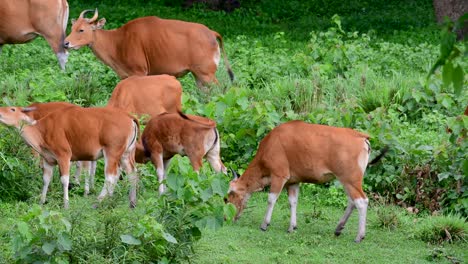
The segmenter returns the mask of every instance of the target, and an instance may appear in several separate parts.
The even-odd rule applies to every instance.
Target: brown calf
[[[68,18],[69,10],[67,0],[43,0],[39,1],[23,0],[0,0],[0,51],[3,44],[17,44],[29,42],[40,35],[44,37],[55,53],[58,59],[61,68],[64,69],[67,61],[68,54],[63,45]]]
[[[91,19],[84,18],[85,13],[93,10],[86,10],[82,12],[77,20],[72,20],[72,30],[65,40],[64,44],[67,49],[78,49],[84,46],[89,46],[97,57],[116,72],[121,79],[134,75],[144,76],[148,75],[169,74],[180,78],[188,72],[192,72],[196,79],[198,87],[217,82],[215,75],[220,59],[220,49],[222,50],[226,67],[232,80],[233,74],[225,54],[221,35],[201,24],[174,20],[163,19],[153,16],[134,19],[121,27],[113,30],[101,30],[106,21],[103,17],[99,21],[97,8],[94,15]]]
[[[368,162],[370,151],[370,144],[368,140],[369,136],[351,129],[309,124],[301,121],[290,121],[275,128],[261,141],[256,155],[242,176],[233,180],[230,184],[228,200],[236,206],[237,210],[236,220],[239,218],[251,193],[262,190],[266,186],[271,185],[268,200],[268,208],[261,229],[266,230],[270,222],[274,205],[282,189],[286,187],[288,191],[291,214],[290,225],[288,231],[292,232],[296,227],[296,210],[300,182],[321,184],[330,181],[336,177],[343,185],[348,196],[348,206],[336,229],[335,234],[339,236],[352,211],[356,207],[359,213],[359,230],[355,241],[359,242],[365,237],[365,228],[368,200],[362,189],[362,180]]]
[[[102,200],[107,194],[112,195],[117,180],[119,176],[119,163],[130,177],[131,187],[129,198],[131,207],[136,205],[136,187],[138,179],[134,165],[135,142],[139,132],[138,121],[120,109],[110,108],[92,108],[70,107],[59,111],[55,111],[36,121],[24,113],[32,109],[17,107],[0,107],[0,122],[6,125],[13,126],[20,130],[21,135],[28,145],[35,149],[43,157],[43,176],[44,184],[41,199],[41,203],[45,202],[48,186],[52,177],[53,166],[58,164],[64,193],[64,207],[68,209],[68,193],[70,161],[87,160],[95,160],[104,155],[105,163],[105,183],[98,199]]]
[[[144,162],[151,160],[157,171],[158,177],[160,183],[159,192],[163,193],[165,188],[162,182],[165,178],[165,171],[168,167],[171,159],[174,155],[179,154],[183,156],[188,156],[193,168],[197,173],[202,165],[202,160],[204,156],[216,172],[221,172],[226,173],[226,169],[220,158],[220,143],[219,134],[216,128],[216,123],[210,119],[179,113],[171,114],[165,113],[151,119],[148,123],[142,134],[143,150],[144,156],[137,156],[137,161]]]

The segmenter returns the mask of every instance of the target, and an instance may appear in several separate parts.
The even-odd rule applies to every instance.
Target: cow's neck
[[[35,125],[25,125],[21,128],[20,129],[20,133],[23,138],[29,146],[30,146],[36,151],[41,154],[41,150],[43,145],[43,138],[37,126]]]
[[[118,62],[119,61],[117,56],[119,47],[121,40],[118,30],[104,30],[98,29],[94,31],[94,40],[90,47],[95,55],[102,61],[109,66],[121,77],[126,74]]]
[[[246,190],[246,192],[250,194],[251,193],[259,191],[263,189],[267,184],[268,183],[265,183],[263,178],[261,169],[257,166],[249,166],[244,173],[238,180],[238,184],[244,186]]]

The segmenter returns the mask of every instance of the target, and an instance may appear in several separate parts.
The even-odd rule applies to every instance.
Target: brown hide
[[[162,19],[154,16],[138,18],[130,21],[121,27],[113,30],[100,30],[105,23],[105,19],[97,20],[97,9],[95,15],[92,19],[79,17],[72,26],[72,30],[65,40],[65,47],[75,49],[88,45],[99,59],[109,66],[123,79],[133,75],[152,75],[167,74],[180,77],[191,71],[196,78],[199,86],[211,83],[217,82],[215,74],[220,57],[220,49],[224,53],[222,38],[218,33],[201,24],[174,20]],[[223,54],[228,72],[232,80],[233,75],[225,55]]]
[[[261,142],[256,155],[242,176],[238,179],[233,180],[230,185],[229,201],[237,207],[237,219],[240,215],[251,193],[262,189],[266,186],[270,186],[269,207],[261,230],[266,230],[270,220],[272,210],[277,197],[283,188],[287,188],[292,204],[297,204],[297,194],[299,190],[299,183],[324,183],[336,178],[343,184],[350,200],[346,214],[336,231],[338,236],[353,208],[357,207],[360,214],[360,229],[356,242],[361,241],[364,236],[365,226],[365,213],[367,206],[367,198],[362,189],[363,174],[367,165],[370,148],[368,141],[368,135],[346,128],[340,128],[321,125],[310,124],[300,121],[292,121],[283,124],[272,130]],[[289,231],[292,232],[296,227],[295,210],[291,204],[291,224]]]
[[[159,75],[155,76],[132,76],[119,82],[115,88],[107,105],[113,107],[119,108],[136,115],[140,117],[147,115],[153,117],[165,112],[174,113],[181,111],[182,107],[181,103],[182,89],[180,82],[175,77],[167,75]]]
[[[77,105],[65,102],[50,102],[46,103],[33,103],[28,106],[28,108],[35,108],[31,111],[25,112],[26,114],[35,120],[38,120],[51,113],[54,111],[61,110],[65,109],[69,107],[79,107]]]
[[[216,128],[216,123],[209,119],[201,117],[191,116],[187,116],[181,113],[174,114],[162,114],[151,119],[142,133],[143,151],[147,156],[143,156],[142,151],[137,151],[137,162],[145,161],[149,158],[157,170],[158,176],[160,184],[165,177],[164,171],[171,158],[176,154],[188,156],[194,170],[198,172],[202,165],[202,160],[205,156],[212,167],[216,172],[221,172],[226,173],[226,169],[220,158],[220,143],[219,134]],[[159,191],[164,192],[164,187],[161,183]]]
[[[115,157],[120,157],[127,147],[127,142],[130,136],[133,132],[133,122],[137,122],[134,118],[122,110],[113,108],[87,108],[71,107],[57,112],[53,112],[49,115],[39,120],[35,126],[42,136],[44,141],[41,147],[59,156],[69,156],[71,160],[96,160],[102,155],[102,151],[107,151]]]
[[[0,0],[0,47],[5,44],[18,44],[28,42],[40,35],[44,37],[51,47],[58,58],[61,68],[64,70],[68,54],[63,46],[63,42],[65,37],[65,31],[68,19],[68,4],[66,0]]]

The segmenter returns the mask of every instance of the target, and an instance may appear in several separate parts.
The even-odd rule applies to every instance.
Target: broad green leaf
[[[170,234],[166,232],[163,232],[162,235],[165,240],[171,243],[176,244],[178,243],[176,239]]]
[[[454,92],[456,95],[460,95],[462,90],[464,78],[464,72],[461,66],[459,65],[453,69],[452,78],[453,83],[454,87]]]
[[[242,110],[246,110],[248,108],[249,104],[248,98],[246,97],[242,97],[237,99],[237,103],[241,108]]]
[[[61,248],[66,251],[68,251],[72,249],[72,243],[71,239],[70,239],[68,234],[64,233],[63,233],[58,236],[57,244],[58,243],[59,248]]]
[[[438,176],[438,180],[441,181],[448,178],[450,175],[450,173],[448,172],[442,172],[444,173],[440,173],[436,176]]]
[[[442,78],[443,76],[443,85],[446,87],[448,87],[452,81],[453,70],[453,66],[451,62],[447,62],[443,67]]]
[[[201,192],[200,197],[203,201],[204,202],[205,202],[211,198],[213,194],[212,188],[210,187],[205,189]]]
[[[232,221],[236,213],[236,209],[234,205],[230,203],[226,204],[225,204],[223,209],[224,213],[225,216],[228,221]]]
[[[219,194],[220,196],[224,196],[225,194],[223,192],[221,185],[220,180],[219,178],[215,178],[211,183],[211,186],[214,194]]]
[[[56,247],[55,243],[54,243],[47,242],[43,244],[42,248],[44,252],[45,253],[50,256]]]
[[[20,234],[28,241],[30,241],[32,239],[32,235],[29,229],[29,227],[26,222],[21,221],[17,223],[17,227]]]
[[[136,238],[131,235],[121,235],[120,237],[122,242],[126,244],[133,245],[141,245],[141,241],[140,240]]]
[[[464,175],[468,175],[468,159],[465,159],[463,162],[462,166]]]

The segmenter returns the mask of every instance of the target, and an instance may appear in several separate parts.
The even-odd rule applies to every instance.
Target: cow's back
[[[289,167],[291,174],[302,176],[313,175],[321,175],[326,172],[324,169],[335,171],[340,171],[340,167],[345,164],[355,163],[361,153],[365,150],[367,135],[348,128],[341,128],[314,124],[310,124],[300,121],[290,121],[275,128],[261,141],[257,155],[266,166],[277,166],[281,164],[285,167]]]
[[[125,61],[126,66],[134,69],[139,68],[144,64],[148,75],[167,74],[179,77],[185,74],[191,68],[198,63],[204,61],[207,57],[211,58],[218,48],[218,44],[215,36],[209,28],[201,24],[176,20],[164,19],[152,16],[134,19],[117,30],[122,38],[119,46],[117,55],[121,61]]]
[[[88,159],[94,159],[99,156],[99,152],[103,147],[114,146],[124,146],[133,130],[133,118],[123,110],[109,107],[103,108],[89,108],[71,107],[60,111],[56,111],[46,116],[38,121],[37,125],[47,142],[55,142],[66,145],[68,144],[74,156],[83,156],[89,153],[94,154]],[[56,141],[67,139],[67,143]]]
[[[66,102],[50,102],[46,103],[33,103],[28,106],[29,107],[34,107],[35,109],[31,111],[26,113],[27,114],[31,117],[36,120],[38,120],[51,113],[58,110],[62,110],[67,108],[70,107],[80,107],[76,105]]]
[[[167,75],[159,75],[155,76],[132,76],[121,81],[115,88],[107,105],[122,109],[130,113],[138,114],[139,116],[146,115],[153,117],[164,112],[174,113],[181,109],[181,104],[182,88],[180,83],[175,77]]]

